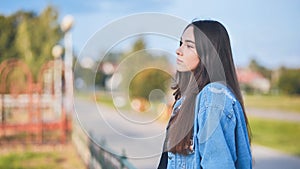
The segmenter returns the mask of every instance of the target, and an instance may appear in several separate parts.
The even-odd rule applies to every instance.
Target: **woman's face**
[[[177,64],[177,68],[176,66],[177,71],[182,72],[190,71],[194,70],[199,63],[200,61],[199,57],[196,50],[195,39],[194,34],[194,30],[193,26],[189,26],[184,32],[181,38],[180,47],[176,50],[177,58],[176,62]]]

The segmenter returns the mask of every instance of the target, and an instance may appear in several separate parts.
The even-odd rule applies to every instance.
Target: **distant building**
[[[257,72],[253,71],[248,68],[237,68],[237,75],[238,79],[243,91],[243,88],[248,87],[252,88],[254,91],[258,91],[264,93],[268,93],[270,89],[271,85],[270,81],[261,74]]]

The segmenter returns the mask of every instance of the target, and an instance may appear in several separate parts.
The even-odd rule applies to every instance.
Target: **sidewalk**
[[[300,169],[300,158],[285,154],[279,151],[265,147],[257,145],[253,145],[255,146],[252,146],[253,160],[254,162],[253,169]]]
[[[145,116],[138,116],[135,114],[121,114],[114,109],[101,105],[97,108],[93,102],[82,100],[76,100],[76,105],[75,106],[77,113],[77,117],[81,120],[81,124],[88,130],[92,131],[93,133],[99,140],[105,138],[110,147],[116,151],[121,153],[123,148],[128,156],[132,156],[128,158],[137,169],[154,169],[156,168],[160,158],[160,151],[161,151],[164,138],[165,125],[155,122],[147,123],[154,119],[145,119]],[[253,169],[300,169],[300,158],[290,156],[275,150],[257,145],[254,145],[252,149],[253,155],[255,162]],[[143,122],[145,123],[138,123]]]
[[[267,110],[255,108],[246,108],[246,112],[248,116],[252,116],[255,117],[271,119],[278,120],[294,122],[300,122],[300,113],[288,112],[283,111],[279,110]]]

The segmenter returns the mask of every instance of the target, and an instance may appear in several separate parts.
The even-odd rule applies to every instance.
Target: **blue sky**
[[[91,36],[97,31],[113,21],[125,16],[143,12],[156,12],[173,15],[183,19],[189,22],[196,18],[199,19],[214,19],[219,21],[225,25],[230,35],[235,62],[239,66],[243,66],[247,65],[250,59],[254,58],[262,64],[270,68],[275,68],[283,65],[289,67],[300,68],[300,18],[300,1],[296,0],[289,0],[285,1],[279,0],[268,0],[262,1],[258,0],[254,0],[246,2],[237,0],[227,1],[222,1],[212,0],[208,1],[198,0],[143,0],[145,1],[137,0],[87,0],[83,1],[67,0],[14,0],[10,1],[6,0],[0,0],[0,13],[6,15],[11,14],[18,10],[32,10],[38,12],[42,11],[49,3],[57,7],[60,13],[60,19],[67,14],[72,14],[76,22],[72,30],[74,47],[76,52],[80,51]],[[170,43],[170,49],[176,48],[173,43]]]

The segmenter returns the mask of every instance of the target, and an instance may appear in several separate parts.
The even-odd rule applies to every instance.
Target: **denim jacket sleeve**
[[[236,148],[236,140],[235,136],[236,120],[235,114],[232,107],[232,103],[234,99],[227,92],[222,86],[218,85],[210,85],[203,89],[202,95],[200,100],[198,104],[200,104],[197,114],[197,121],[198,129],[196,135],[197,141],[199,146],[198,149],[201,158],[200,163],[202,169],[235,169],[236,167],[235,163],[237,159]]]

